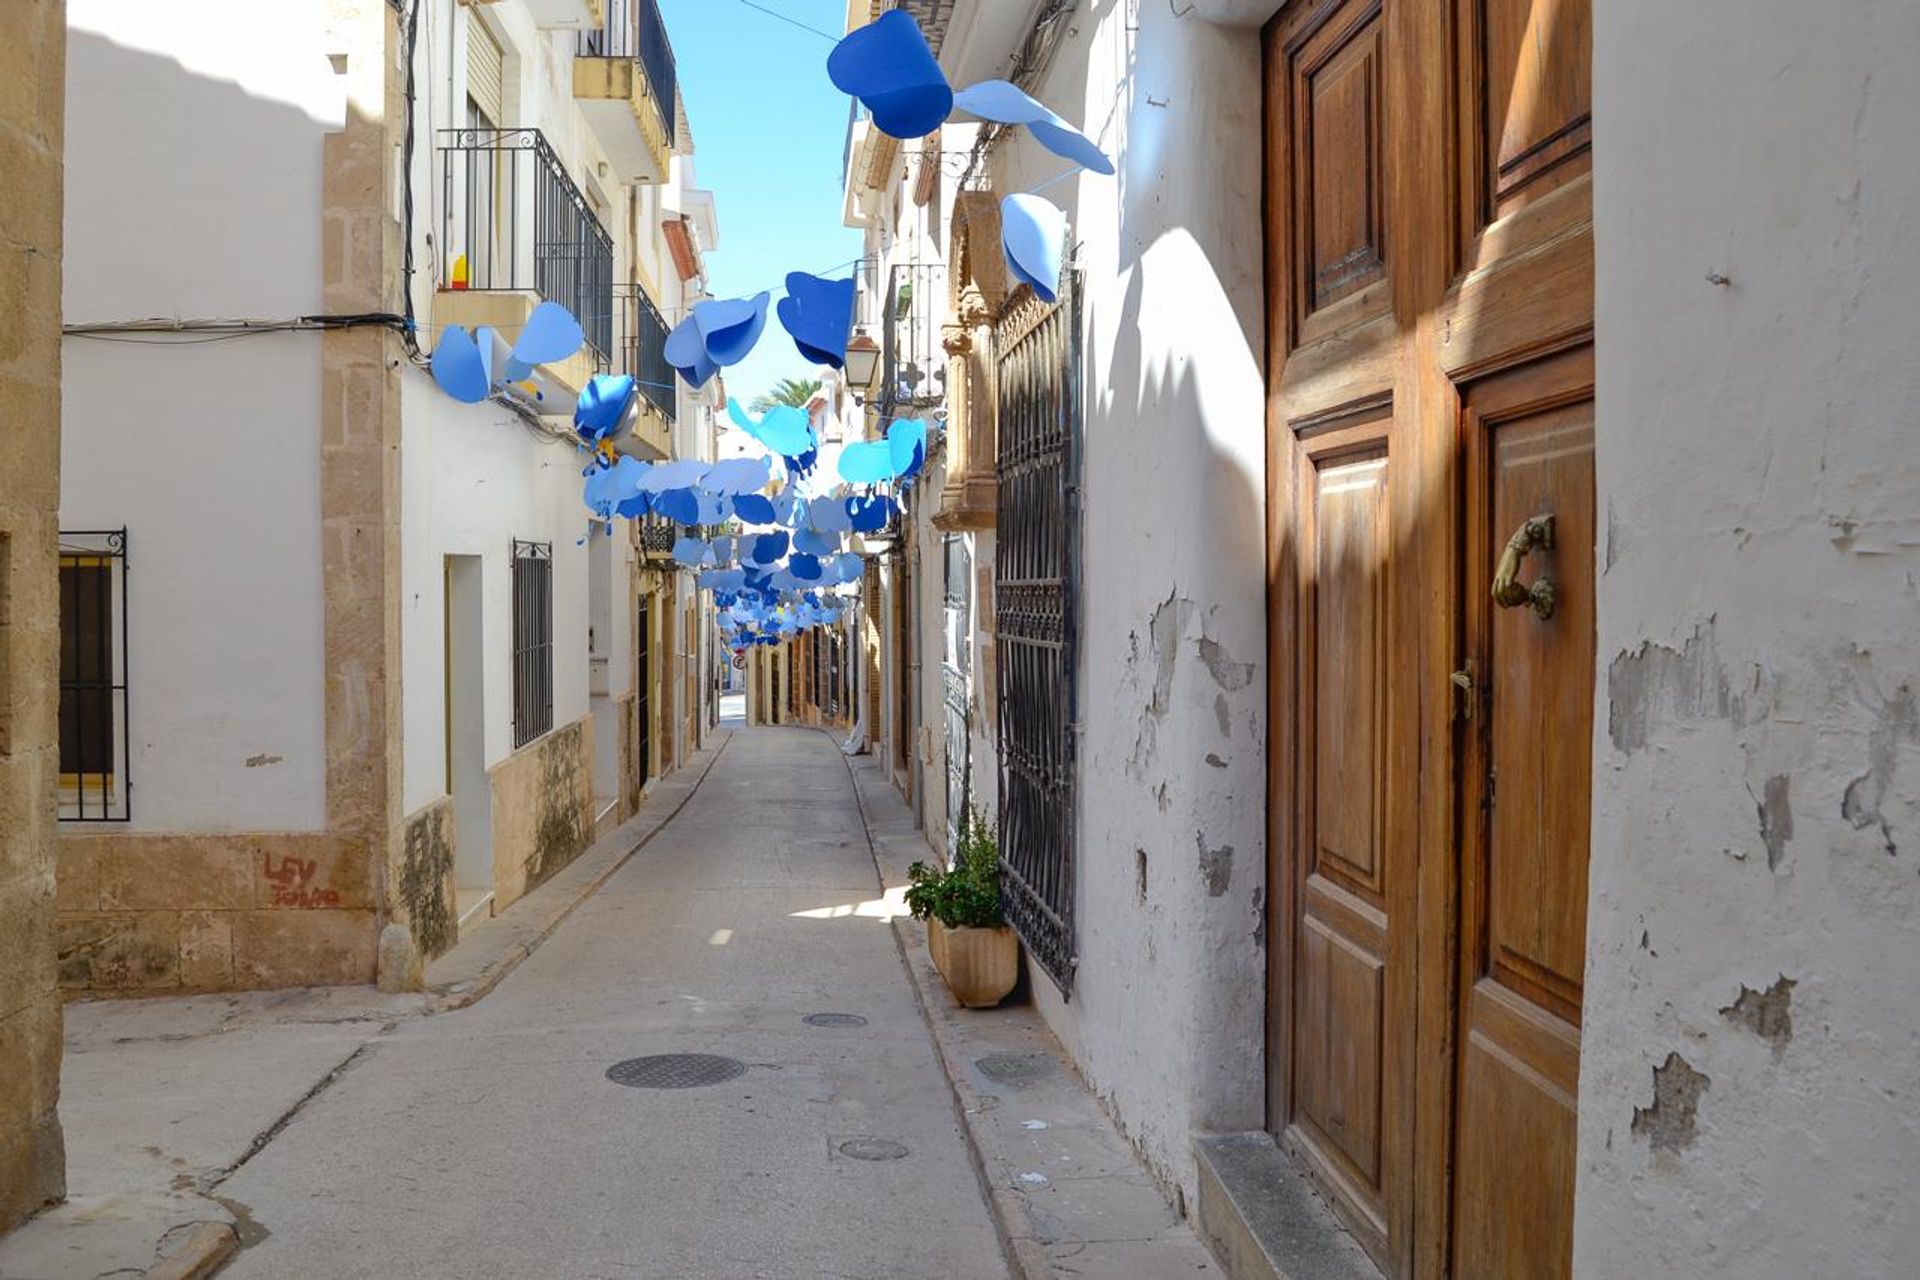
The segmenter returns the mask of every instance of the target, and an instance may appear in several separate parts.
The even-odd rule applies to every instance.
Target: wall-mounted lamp
[[[881,347],[863,330],[856,333],[846,347],[844,367],[849,382],[855,387],[864,388],[870,387],[876,375],[881,354]]]

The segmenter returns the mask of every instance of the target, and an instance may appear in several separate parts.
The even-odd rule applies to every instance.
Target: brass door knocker
[[[1523,559],[1533,549],[1552,549],[1554,541],[1554,516],[1540,515],[1526,520],[1507,542],[1496,568],[1492,585],[1492,597],[1503,608],[1530,606],[1542,620],[1552,617],[1556,602],[1556,590],[1551,580],[1543,575],[1530,586],[1517,581]]]

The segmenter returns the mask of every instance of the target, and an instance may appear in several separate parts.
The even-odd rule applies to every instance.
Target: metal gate
[[[1080,326],[1078,280],[1071,275],[1051,308],[1026,293],[996,325],[998,510],[995,576],[996,650],[999,687],[1000,831],[1004,907],[1032,954],[1067,996],[1071,994],[1076,957],[1073,905],[1076,801],[1076,680],[1079,549]]]
[[[970,655],[972,634],[969,587],[972,569],[971,551],[964,537],[949,534],[944,540],[944,641],[942,667],[947,788],[947,853],[950,864],[958,855],[959,836],[970,799]]]

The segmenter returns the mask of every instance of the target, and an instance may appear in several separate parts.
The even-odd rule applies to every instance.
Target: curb
[[[145,1273],[145,1280],[203,1280],[214,1275],[238,1251],[238,1237],[233,1227],[225,1222],[202,1221],[192,1225],[178,1248]]]
[[[983,1099],[967,1077],[966,1066],[939,1019],[934,1016],[935,996],[925,981],[921,960],[931,963],[922,926],[910,919],[889,921],[896,946],[951,1093],[955,1114],[1013,1280],[1052,1280],[1056,1274],[1040,1241],[1042,1234],[1023,1197],[997,1183],[990,1171],[976,1117],[983,1112]],[[881,891],[891,888],[872,831],[865,798],[850,758],[842,753]]]
[[[540,926],[532,936],[518,942],[485,964],[477,975],[442,984],[429,984],[425,989],[434,999],[426,1012],[431,1016],[467,1008],[487,996],[513,971],[544,944],[583,901],[592,896],[673,820],[696,794],[734,736],[730,728],[722,732],[716,745],[701,753],[707,757],[699,773],[672,807],[655,816],[655,820],[630,846],[606,867],[581,884]],[[643,816],[637,813],[630,823]],[[618,834],[619,827],[608,838]]]

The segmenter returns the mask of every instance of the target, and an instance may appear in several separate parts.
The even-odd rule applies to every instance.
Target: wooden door
[[[1265,29],[1269,415],[1270,750],[1268,1124],[1388,1276],[1551,1277],[1568,1271],[1592,696],[1592,284],[1588,0],[1293,0]],[[1533,515],[1553,515],[1553,546],[1526,555],[1519,581],[1553,580],[1553,616],[1493,604],[1492,577],[1506,540]]]

